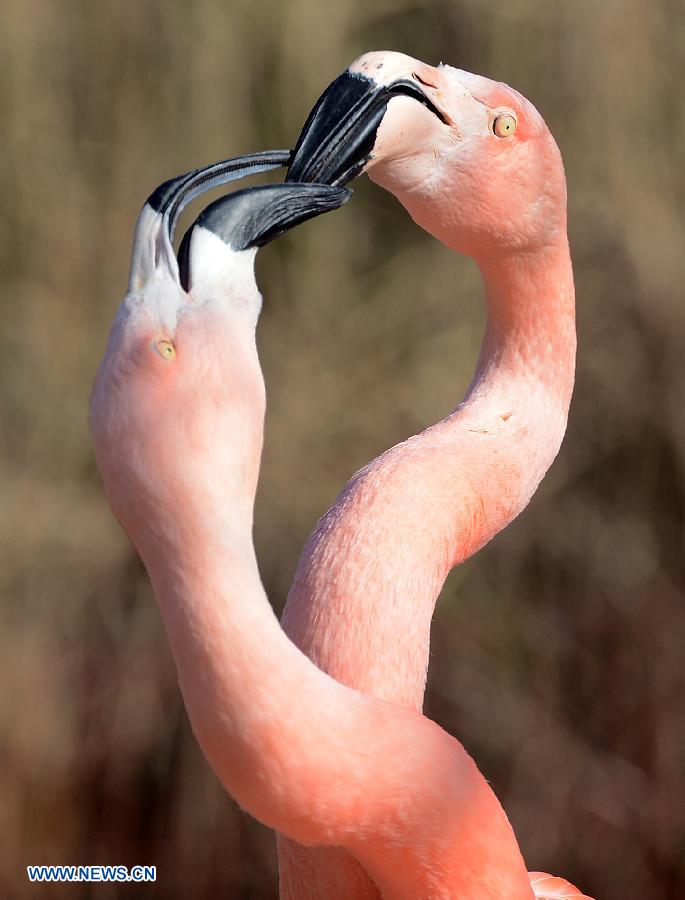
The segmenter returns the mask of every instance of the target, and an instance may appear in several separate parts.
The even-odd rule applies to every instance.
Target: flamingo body
[[[303,552],[282,618],[285,631],[319,666],[341,682],[412,709],[422,709],[429,653],[430,626],[435,604],[449,570],[482,547],[524,509],[556,455],[564,435],[573,383],[575,357],[574,286],[566,232],[566,189],[561,155],[539,112],[510,87],[446,66],[432,67],[399,53],[380,52],[363,55],[348,69],[351,77],[368,79],[377,89],[414,78],[442,118],[406,96],[393,97],[380,124],[366,170],[372,180],[393,193],[420,225],[452,249],[474,257],[485,281],[488,322],[477,369],[467,395],[443,421],[389,450],[353,476],[332,507],[317,525]],[[345,873],[345,858],[318,850],[315,869],[336,871],[336,882],[366,897],[377,896],[373,883],[358,891],[356,863]],[[305,866],[314,859],[279,839],[279,858],[287,883],[293,880],[288,869]],[[516,118],[516,135],[502,140],[492,132],[496,117],[511,113]]]

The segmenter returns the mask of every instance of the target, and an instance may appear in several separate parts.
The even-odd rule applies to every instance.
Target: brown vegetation
[[[364,49],[396,49],[505,80],[536,102],[556,135],[566,161],[579,319],[578,379],[568,435],[559,458],[528,511],[490,546],[450,577],[437,611],[427,712],[464,741],[508,809],[530,867],[564,874],[600,900],[663,900],[685,896],[685,712],[683,514],[685,510],[684,221],[685,116],[681,113],[685,54],[685,20],[680,0],[584,2],[429,0],[180,2],[4,0],[0,33],[0,274],[4,307],[0,327],[0,587],[4,622],[0,642],[0,894],[4,897],[270,898],[277,891],[273,839],[224,795],[194,744],[176,687],[174,669],[144,571],[105,505],[85,423],[89,389],[115,308],[125,287],[133,222],[144,197],[160,180],[203,163],[249,150],[291,145],[311,103],[327,82]],[[360,181],[354,201],[339,213],[299,229],[263,252],[258,266],[265,302],[259,338],[269,397],[266,444],[256,519],[256,541],[265,584],[276,607],[282,605],[304,538],[350,474],[382,449],[444,415],[459,400],[474,365],[482,322],[479,273],[419,231],[390,197]],[[27,863],[155,863],[159,882],[143,888],[108,885],[29,888],[24,868]]]

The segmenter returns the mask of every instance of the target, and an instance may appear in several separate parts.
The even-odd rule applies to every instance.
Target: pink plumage
[[[493,792],[461,744],[420,713],[433,605],[448,569],[482,546],[524,507],[556,453],[563,435],[572,385],[575,348],[573,285],[566,235],[564,170],[554,141],[534,108],[509,88],[445,67],[436,69],[397,54],[372,54],[359,60],[356,69],[415,80],[440,116],[408,97],[394,98],[379,129],[369,173],[398,197],[418,223],[454,249],[471,253],[483,271],[488,303],[488,326],[479,365],[467,398],[443,422],[388,452],[355,476],[313,535],[300,564],[284,621],[300,649],[281,630],[261,585],[252,539],[252,515],[262,445],[265,393],[254,337],[261,301],[253,276],[254,246],[237,250],[215,233],[198,226],[188,246],[188,281],[182,286],[160,206],[146,204],[138,220],[130,282],[93,389],[90,424],[108,499],[146,565],[169,638],[185,703],[197,740],[222,783],[245,809],[289,839],[280,845],[283,898],[360,900],[373,897],[531,900],[534,892],[510,824]],[[541,879],[539,896],[565,897],[566,882]]]
[[[561,156],[540,114],[526,99],[506,85],[446,66],[435,68],[399,53],[379,52],[363,55],[349,70],[381,86],[412,79],[442,115],[444,122],[407,96],[392,99],[377,134],[371,160],[365,168],[371,179],[395,195],[420,225],[451,248],[474,257],[485,280],[488,323],[476,373],[466,398],[441,422],[381,455],[354,476],[318,525],[305,547],[283,615],[284,630],[318,665],[341,682],[409,708],[421,710],[428,662],[431,617],[449,569],[482,547],[525,507],[559,449],[565,430],[574,377],[575,349],[574,286],[566,232],[566,187]],[[279,856],[289,884],[295,877],[290,868],[315,863],[314,873],[324,881],[333,870],[345,895],[345,859],[318,849],[316,857],[279,840]],[[501,139],[495,132],[495,122],[511,115],[517,128]],[[349,859],[351,885],[358,891],[356,863]],[[373,896],[373,885],[367,884],[364,896]]]

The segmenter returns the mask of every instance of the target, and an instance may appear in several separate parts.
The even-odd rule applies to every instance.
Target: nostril
[[[412,72],[412,77],[417,81],[424,86],[430,87],[435,89],[436,85],[428,81],[417,72]]]

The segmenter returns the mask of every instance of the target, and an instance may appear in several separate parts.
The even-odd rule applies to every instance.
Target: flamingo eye
[[[494,120],[492,127],[494,134],[501,138],[511,137],[515,133],[517,125],[517,121],[514,115],[507,113],[496,116]]]
[[[153,346],[156,352],[166,360],[173,360],[176,356],[176,350],[172,342],[167,339],[162,338],[153,342]]]

